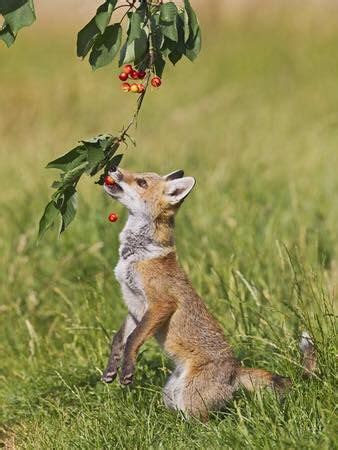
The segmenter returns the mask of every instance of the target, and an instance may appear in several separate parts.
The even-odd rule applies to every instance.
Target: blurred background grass
[[[126,393],[117,385],[105,387],[98,380],[107,356],[109,336],[122,320],[124,309],[112,269],[117,259],[117,237],[126,217],[119,205],[113,204],[89,178],[80,185],[79,216],[60,241],[51,234],[37,246],[36,241],[37,222],[50,193],[48,186],[57,174],[43,169],[46,163],[84,138],[103,132],[116,132],[128,121],[136,99],[119,91],[118,67],[92,72],[87,62],[80,63],[75,56],[75,35],[95,9],[91,2],[75,2],[72,10],[67,3],[57,3],[66,16],[60,25],[58,9],[49,2],[37,4],[38,23],[22,31],[13,49],[0,48],[0,152],[1,156],[0,275],[0,396],[3,439],[7,446],[14,442],[22,448],[334,448],[334,338],[333,305],[337,297],[338,264],[337,251],[338,196],[337,155],[338,131],[338,80],[337,76],[338,20],[335,2],[308,2],[305,8],[300,2],[214,2],[212,7],[196,0],[203,31],[203,52],[194,65],[186,61],[165,71],[163,87],[147,96],[135,135],[138,147],[127,151],[122,165],[136,171],[150,170],[165,173],[180,168],[197,178],[197,186],[182,208],[177,220],[177,243],[181,261],[197,288],[223,326],[237,354],[247,365],[265,367],[294,378],[296,387],[282,406],[271,396],[248,398],[242,395],[205,427],[165,411],[160,392],[170,367],[154,343],[148,343],[140,358],[136,388]],[[318,378],[308,385],[299,379],[297,336],[306,327],[316,338],[320,367]],[[111,209],[121,214],[121,220],[113,226],[105,219]]]

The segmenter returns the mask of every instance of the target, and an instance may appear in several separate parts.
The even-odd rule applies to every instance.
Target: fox
[[[108,362],[102,376],[103,382],[112,383],[119,373],[119,380],[122,385],[132,384],[139,349],[149,339],[154,336],[175,367],[165,384],[163,391],[163,401],[167,408],[182,412],[185,416],[207,421],[211,412],[221,410],[240,388],[254,391],[264,387],[270,388],[282,393],[291,386],[291,379],[263,369],[243,367],[228,343],[222,329],[192,285],[187,275],[178,262],[174,237],[175,217],[181,205],[195,186],[195,178],[184,175],[184,170],[177,170],[164,176],[153,173],[135,173],[114,166],[108,173],[114,181],[112,185],[104,185],[104,189],[108,195],[122,204],[128,211],[128,217],[120,236],[119,259],[115,269],[115,275],[120,285],[124,302],[129,310],[121,327],[113,337]],[[303,332],[300,341],[304,377],[310,377],[316,368],[315,350],[313,340],[307,332]]]

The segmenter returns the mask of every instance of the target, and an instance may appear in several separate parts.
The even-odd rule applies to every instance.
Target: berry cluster
[[[128,92],[130,91],[136,93],[142,93],[145,89],[145,87],[143,83],[129,83],[125,81],[129,78],[130,78],[134,80],[143,80],[147,72],[139,70],[141,71],[135,70],[130,64],[123,66],[123,71],[120,73],[119,78],[123,82],[121,86],[121,87],[124,92]]]
[[[129,63],[123,67],[123,71],[119,74],[119,79],[124,82],[121,85],[121,89],[125,92],[142,93],[145,89],[145,85],[142,83],[131,83],[127,82],[128,78],[135,80],[142,80],[146,77],[146,72],[142,70],[137,70],[133,68]],[[152,86],[158,88],[161,84],[161,80],[158,76],[154,76],[151,80]]]

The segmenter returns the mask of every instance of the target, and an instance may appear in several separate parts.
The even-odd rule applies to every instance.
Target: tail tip
[[[303,331],[301,335],[301,337],[299,343],[300,350],[303,352],[305,352],[311,349],[313,349],[314,345],[313,341],[310,335],[307,331]]]

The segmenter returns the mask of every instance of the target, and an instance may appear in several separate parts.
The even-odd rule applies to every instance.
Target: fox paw
[[[114,381],[117,375],[117,371],[116,369],[110,370],[108,367],[104,372],[101,378],[103,382],[108,383],[110,383]]]
[[[134,372],[134,368],[132,367],[126,367],[122,369],[122,370],[120,378],[120,383],[123,385],[128,385],[132,383],[133,381]]]

